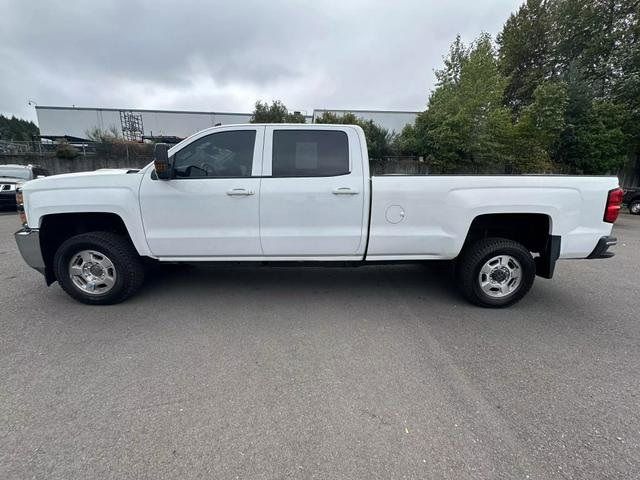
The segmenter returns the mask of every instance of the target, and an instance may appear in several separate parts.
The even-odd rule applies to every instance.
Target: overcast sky
[[[308,0],[203,1],[181,0],[172,4],[157,0],[143,1],[53,1],[0,0],[0,112],[35,120],[35,109],[27,105],[28,99],[44,105],[250,112],[256,99],[281,99],[290,109],[310,112],[315,108],[422,110],[434,81],[433,69],[442,65],[442,58],[457,33],[469,42],[483,30],[495,35],[521,0],[342,0],[338,1]]]

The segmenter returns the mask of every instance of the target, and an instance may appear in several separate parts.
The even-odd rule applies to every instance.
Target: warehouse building
[[[65,139],[72,142],[81,142],[89,139],[89,132],[97,128],[103,131],[116,131],[126,139],[135,141],[152,140],[176,141],[203,129],[217,125],[250,123],[251,113],[210,112],[103,108],[66,107],[54,106],[35,106],[41,138],[47,140],[56,140]],[[351,113],[366,120],[371,120],[390,131],[400,132],[405,125],[413,122],[419,112],[362,110],[316,109],[312,115],[305,115],[307,123],[311,123],[325,112],[340,114]]]

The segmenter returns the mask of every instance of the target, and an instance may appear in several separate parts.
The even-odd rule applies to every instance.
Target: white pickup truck
[[[21,254],[29,265],[44,274],[48,286],[56,280],[71,297],[89,304],[117,303],[132,295],[142,283],[147,261],[174,262],[340,262],[345,265],[444,259],[456,259],[457,283],[467,300],[485,307],[503,307],[520,300],[532,286],[535,275],[551,279],[557,259],[602,258],[614,255],[607,249],[617,241],[609,236],[623,197],[616,177],[411,175],[371,176],[365,136],[361,128],[349,125],[254,124],[216,127],[204,130],[171,147],[156,145],[154,162],[139,170],[108,170],[60,175],[26,182],[17,197],[24,228],[15,235]]]

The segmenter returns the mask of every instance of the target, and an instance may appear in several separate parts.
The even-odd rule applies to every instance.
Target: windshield
[[[25,168],[25,169],[18,168],[12,167],[6,167],[0,166],[0,178],[17,178],[27,180],[31,180],[30,170]]]

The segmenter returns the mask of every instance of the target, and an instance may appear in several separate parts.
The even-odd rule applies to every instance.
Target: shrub
[[[56,157],[63,159],[73,159],[79,155],[79,151],[75,147],[71,145],[67,142],[59,142],[56,147]]]

